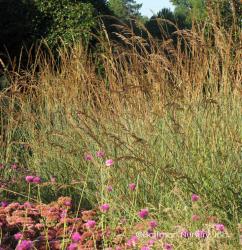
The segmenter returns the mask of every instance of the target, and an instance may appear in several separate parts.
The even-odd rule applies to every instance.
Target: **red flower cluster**
[[[40,250],[49,248],[55,250],[60,250],[64,241],[67,248],[75,246],[75,249],[102,249],[103,243],[103,234],[106,238],[106,232],[102,232],[98,225],[96,217],[96,211],[93,210],[80,212],[78,217],[73,216],[70,209],[71,203],[71,199],[68,197],[60,197],[57,202],[54,202],[47,205],[45,204],[32,204],[28,202],[23,204],[17,203],[11,203],[5,206],[0,207],[0,225],[2,233],[1,248],[8,250],[12,249],[29,250],[36,248]],[[78,241],[76,238],[78,234]]]

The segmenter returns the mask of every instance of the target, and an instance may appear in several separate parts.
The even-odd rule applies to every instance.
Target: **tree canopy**
[[[175,13],[178,15],[186,17],[186,24],[191,23],[192,20],[201,20],[205,18],[206,14],[206,0],[171,0],[175,7]]]
[[[199,21],[204,21],[210,15],[209,11],[212,9],[221,12],[216,16],[221,16],[220,21],[225,28],[230,28],[234,22],[241,26],[241,4],[240,0],[169,0],[174,4],[175,8],[174,12],[168,9],[161,10],[155,15],[148,20],[143,17],[140,12],[142,5],[133,0],[39,0],[0,0],[0,54],[7,48],[11,55],[17,55],[24,44],[27,47],[31,45],[40,39],[45,38],[51,48],[56,48],[61,43],[70,45],[73,41],[82,39],[88,41],[90,32],[95,30],[97,18],[96,17],[104,14],[113,15],[124,21],[128,24],[127,19],[136,17],[146,23],[146,26],[156,38],[160,32],[156,18],[166,19],[177,24],[179,28],[187,28],[191,27],[192,20]],[[114,19],[109,19],[105,23],[109,33],[114,33],[113,30]],[[174,30],[174,26],[164,22],[163,27],[170,35]]]
[[[52,49],[59,44],[60,40],[66,44],[70,44],[73,40],[80,39],[88,39],[90,30],[95,26],[95,16],[102,14],[110,14],[106,0],[0,0],[0,14],[1,18],[0,23],[0,52],[6,49],[13,54],[17,54],[20,48],[24,45],[27,47],[39,39],[45,38]]]
[[[124,19],[131,17],[137,16],[141,16],[140,9],[142,6],[142,4],[138,4],[135,0],[109,0],[108,5],[115,15]]]
[[[205,20],[205,19],[209,14],[209,10],[213,9],[213,10],[217,9],[220,13],[216,13],[221,17],[221,21],[223,25],[227,28],[231,26],[235,20],[238,24],[241,23],[241,18],[242,14],[241,9],[241,1],[239,0],[169,0],[174,4],[175,8],[175,13],[186,17],[186,22],[190,24],[192,20],[199,21]]]

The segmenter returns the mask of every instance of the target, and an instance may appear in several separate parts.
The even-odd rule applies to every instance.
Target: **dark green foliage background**
[[[60,43],[60,37],[63,44],[68,44],[77,39],[88,39],[90,30],[95,26],[95,17],[100,14],[111,14],[108,11],[106,0],[57,0],[0,0],[0,51],[5,51],[7,49],[12,55],[16,55],[24,44],[27,47],[40,39],[45,38],[52,49]]]
[[[0,0],[0,58],[6,58],[6,51],[8,51],[11,59],[15,56],[19,56],[20,50],[24,45],[28,49],[32,45],[43,38],[47,41],[50,48],[54,49],[58,48],[60,44],[66,44],[71,45],[73,41],[83,40],[88,42],[90,37],[90,32],[96,32],[98,25],[99,16],[113,15],[118,19],[103,17],[104,23],[111,38],[113,38],[113,34],[118,31],[114,27],[118,20],[131,25],[129,18],[135,18],[144,23],[149,31],[155,38],[162,39],[162,35],[158,24],[156,18],[167,19],[174,23],[181,29],[190,28],[192,20],[205,21],[209,15],[206,7],[209,1],[212,8],[216,9],[216,5],[220,6],[219,10],[222,17],[221,21],[225,28],[230,28],[235,21],[241,26],[241,7],[240,0],[216,0],[212,1],[204,0],[171,0],[175,7],[174,11],[167,9],[162,9],[155,15],[150,18],[142,16],[139,11],[142,5],[133,0],[37,0]],[[163,29],[174,38],[172,35],[175,30],[174,26],[167,23],[162,23]],[[145,33],[140,32],[136,26],[138,36]]]

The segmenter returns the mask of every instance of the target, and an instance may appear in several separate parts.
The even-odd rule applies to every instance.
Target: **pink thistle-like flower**
[[[23,236],[23,234],[19,232],[19,233],[14,234],[14,239],[16,240],[20,240]]]
[[[5,208],[6,207],[8,206],[8,202],[4,201],[2,201],[1,204],[1,206]]]
[[[148,245],[150,246],[153,246],[155,244],[155,240],[152,239],[148,241]]]
[[[151,248],[150,247],[145,245],[146,246],[142,246],[141,249],[142,250],[151,250]]]
[[[109,204],[104,204],[100,206],[100,210],[103,212],[108,212],[110,208]]]
[[[16,163],[13,163],[11,166],[12,169],[16,170],[18,166],[17,165]]]
[[[22,240],[18,246],[17,246],[16,250],[31,250],[33,247],[33,242],[28,240],[23,240],[23,242]]]
[[[151,229],[153,229],[157,227],[158,225],[157,221],[155,220],[153,220],[149,222],[149,225]]]
[[[143,219],[146,219],[144,218],[148,217],[149,212],[148,209],[142,209],[138,212],[138,216]]]
[[[201,198],[196,194],[192,194],[191,198],[192,202],[195,202],[199,200]]]
[[[192,235],[192,233],[187,230],[183,230],[181,233],[181,237],[184,238],[190,238]]]
[[[105,161],[105,165],[108,166],[108,167],[113,165],[114,163],[115,162],[111,159],[109,159]]]
[[[137,245],[138,241],[138,237],[134,235],[135,236],[131,236],[131,238],[127,241],[126,245],[129,247],[135,247]]]
[[[105,152],[100,150],[96,152],[96,156],[99,158],[103,158],[105,156]]]
[[[4,169],[4,164],[0,163],[0,169]]]
[[[41,182],[41,178],[38,176],[37,176],[33,178],[33,183],[38,184],[42,183]]]
[[[163,247],[164,247],[165,250],[172,250],[173,248],[172,244],[166,243],[165,243]]]
[[[81,235],[77,232],[76,232],[72,234],[72,241],[75,242],[79,242],[81,239]]]
[[[78,244],[76,243],[72,243],[68,246],[68,250],[78,250]]]
[[[67,200],[68,201],[64,201],[64,205],[68,207],[71,207],[72,204],[71,201]]]
[[[193,220],[191,221],[196,221],[200,220],[200,216],[195,214],[193,215],[192,215],[191,219]]]
[[[216,231],[220,232],[224,232],[225,230],[225,226],[222,224],[215,224],[214,226],[216,230]]]
[[[84,159],[87,161],[92,161],[93,160],[93,156],[90,154],[85,154]]]
[[[34,178],[36,177],[32,176],[26,176],[25,178],[26,182],[31,183],[32,183]]]
[[[113,191],[113,187],[112,186],[108,186],[107,189],[108,192],[112,192]]]
[[[134,191],[136,188],[136,184],[134,183],[130,183],[129,185],[129,189],[132,191]]]
[[[207,232],[204,230],[198,230],[195,232],[195,236],[198,238],[203,239],[208,237],[208,232]]]
[[[92,220],[88,220],[85,224],[86,227],[89,228],[94,228],[96,225],[96,221]]]

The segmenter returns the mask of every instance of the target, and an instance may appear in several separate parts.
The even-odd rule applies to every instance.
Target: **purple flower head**
[[[18,246],[17,246],[16,250],[31,250],[33,247],[33,242],[28,240],[23,240],[23,242],[22,240]]]
[[[108,186],[107,189],[108,192],[112,192],[113,191],[113,187],[112,186]]]
[[[0,163],[0,169],[4,169],[4,164]]]
[[[151,250],[151,248],[150,247],[145,245],[146,246],[142,246],[141,249],[142,250]]]
[[[148,217],[149,212],[148,209],[142,209],[138,212],[138,216],[143,219],[146,219],[144,218]]]
[[[192,194],[191,198],[192,202],[195,202],[199,200],[200,198],[198,195],[194,194]]]
[[[197,238],[204,239],[208,237],[208,232],[207,232],[204,230],[197,230],[195,233],[195,235]]]
[[[155,244],[155,240],[152,239],[148,241],[148,245],[150,246],[153,246]]]
[[[181,237],[184,238],[190,238],[192,235],[192,233],[187,230],[183,230],[181,233]]]
[[[165,243],[163,247],[164,247],[165,250],[172,250],[173,248],[172,244],[166,243]]]
[[[94,228],[96,225],[96,221],[92,220],[88,220],[85,224],[86,227],[89,228]]]
[[[81,235],[77,232],[76,232],[72,234],[72,241],[75,242],[79,242],[81,239]]]
[[[15,163],[14,162],[11,166],[12,169],[16,170],[17,168],[17,164]]]
[[[96,152],[96,156],[99,158],[103,158],[105,156],[105,152],[100,150]]]
[[[117,250],[121,250],[123,249],[119,246],[118,246],[114,249]]]
[[[153,220],[149,222],[149,225],[151,229],[152,229],[156,228],[158,224],[156,220]]]
[[[35,176],[33,180],[33,183],[38,184],[42,183],[41,182],[41,178],[39,176]]]
[[[111,159],[109,159],[105,161],[105,165],[108,166],[108,167],[113,165],[114,163],[115,162]]]
[[[7,207],[8,206],[8,202],[4,201],[2,201],[1,204],[2,207]]]
[[[110,208],[109,204],[104,204],[100,206],[100,210],[103,212],[108,212]]]
[[[214,225],[216,230],[216,231],[220,232],[224,232],[225,230],[225,226],[222,224],[216,224]]]
[[[91,154],[85,154],[84,159],[87,161],[92,161],[93,157]]]
[[[134,191],[136,188],[136,184],[134,183],[130,183],[129,185],[129,189],[132,191]]]
[[[76,243],[72,243],[68,246],[68,250],[78,250],[78,244]]]
[[[41,182],[41,178],[38,176],[37,176],[33,178],[33,183],[38,184],[42,183]]]
[[[138,242],[138,237],[136,235],[132,235],[131,238],[132,240]]]
[[[70,207],[71,207],[72,204],[71,201],[65,201],[64,204],[65,206]]]
[[[25,178],[26,182],[31,183],[32,183],[34,178],[36,177],[32,176],[26,176]]]
[[[133,236],[127,241],[126,245],[129,247],[135,247],[137,245],[138,241],[138,237],[134,235],[135,236]]]
[[[20,240],[23,236],[23,234],[19,232],[19,233],[14,234],[14,239],[16,240]]]

